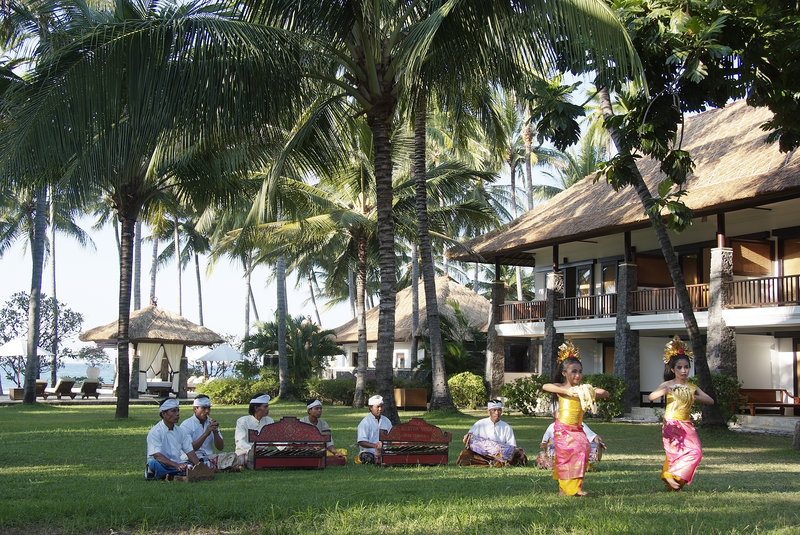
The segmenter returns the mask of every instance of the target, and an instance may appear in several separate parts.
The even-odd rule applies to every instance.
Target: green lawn
[[[460,439],[481,412],[424,415],[428,421],[454,433],[449,467],[382,468],[349,464],[320,471],[267,471],[219,474],[214,481],[193,484],[144,481],[145,435],[158,418],[156,406],[132,406],[129,420],[114,420],[114,407],[38,406],[0,407],[3,443],[0,453],[0,533],[124,533],[390,534],[511,533],[540,534],[711,534],[800,533],[800,454],[791,448],[791,438],[700,430],[705,455],[692,486],[680,493],[666,493],[658,477],[663,455],[659,426],[589,422],[610,448],[596,472],[588,473],[584,488],[593,494],[585,499],[559,497],[550,473],[530,467],[498,469],[456,467],[454,463],[460,449]],[[336,445],[354,451],[355,429],[364,412],[342,407],[326,407],[323,416],[331,426]],[[539,441],[549,419],[503,415],[514,428],[519,443],[535,458]],[[212,415],[221,422],[228,451],[233,449],[233,424],[246,407],[214,407]],[[306,412],[301,404],[278,402],[272,406],[271,417],[300,416]],[[191,414],[188,405],[181,410],[183,419]],[[404,420],[421,412],[402,412]]]

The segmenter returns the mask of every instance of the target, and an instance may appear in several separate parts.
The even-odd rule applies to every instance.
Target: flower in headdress
[[[675,335],[665,346],[665,352],[663,356],[664,363],[669,363],[671,358],[676,355],[683,355],[691,361],[693,358],[693,353],[688,348],[686,344],[681,340],[679,336]]]
[[[567,341],[559,346],[558,351],[558,357],[557,362],[560,363],[567,358],[573,357],[580,360],[578,349],[573,345],[571,341]]]

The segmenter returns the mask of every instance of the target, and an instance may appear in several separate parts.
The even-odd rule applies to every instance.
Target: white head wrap
[[[179,403],[177,399],[173,398],[169,398],[162,403],[159,408],[159,412],[166,411],[175,408],[179,408]]]
[[[211,407],[211,402],[210,398],[206,397],[199,397],[195,399],[193,403],[193,407]]]
[[[259,396],[250,400],[250,404],[268,404],[270,400],[271,399],[269,395],[264,394],[264,395]]]
[[[379,405],[384,403],[382,396],[378,395],[373,395],[373,396],[369,398],[368,403],[369,406]]]
[[[322,406],[322,404],[320,400],[316,399],[315,400],[308,404],[307,405],[307,410],[309,410],[317,406]]]
[[[502,409],[503,407],[502,401],[494,399],[488,402],[487,406],[487,410],[498,409]]]

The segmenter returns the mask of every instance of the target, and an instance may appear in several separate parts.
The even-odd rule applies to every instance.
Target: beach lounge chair
[[[38,397],[42,396],[45,400],[47,396],[45,392],[47,385],[47,380],[41,379],[36,379],[35,396]]]
[[[66,395],[70,397],[70,399],[74,399],[77,394],[72,392],[72,387],[74,386],[75,380],[71,379],[59,379],[58,383],[57,383],[55,388],[51,389],[47,389],[43,392],[43,396],[46,400],[48,395],[56,395],[60,401],[62,395]]]
[[[86,399],[91,396],[93,396],[97,399],[99,399],[99,394],[98,390],[100,386],[100,382],[96,380],[87,380],[82,383],[80,391],[81,395],[81,399]]]

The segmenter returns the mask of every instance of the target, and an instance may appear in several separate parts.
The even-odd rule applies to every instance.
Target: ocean
[[[66,376],[71,377],[86,377],[87,373],[88,362],[78,362],[70,360],[65,361],[64,367],[58,369],[57,373],[58,377],[62,377]],[[100,379],[102,383],[112,383],[115,375],[115,369],[113,364],[100,365]],[[45,377],[49,378],[49,371]]]

